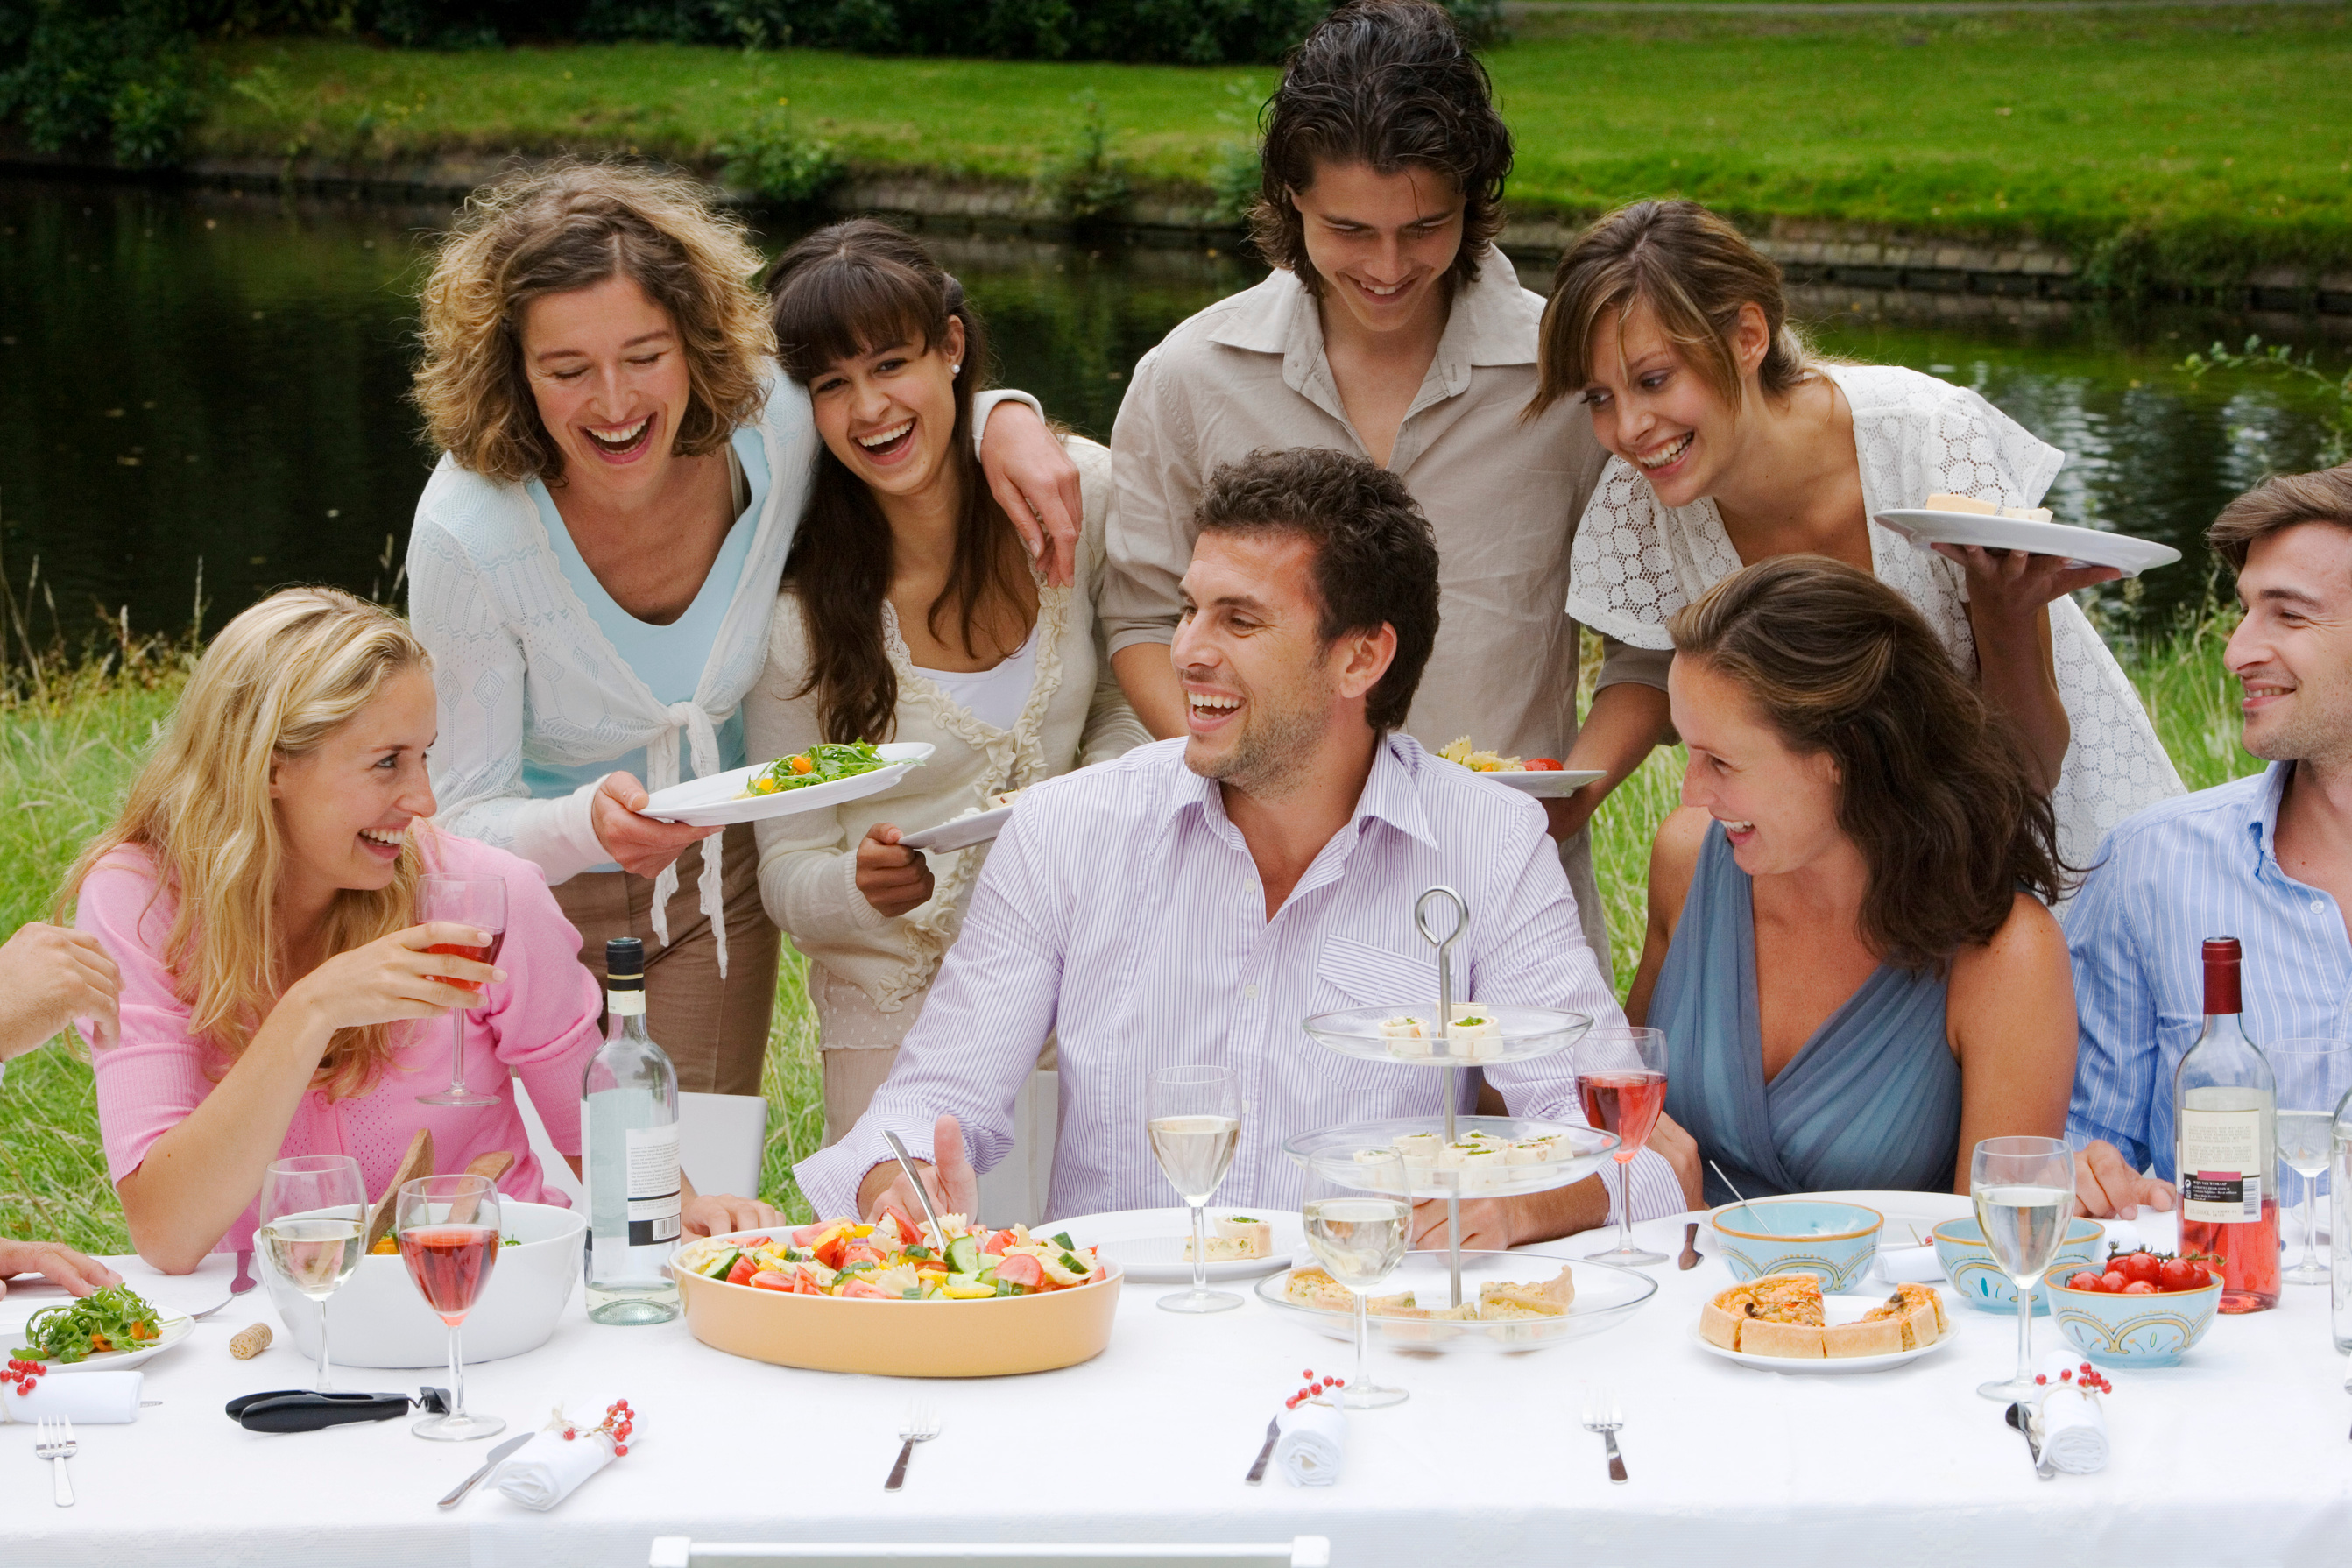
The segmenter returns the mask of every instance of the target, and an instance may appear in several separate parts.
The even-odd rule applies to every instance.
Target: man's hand
[[[977,1175],[970,1163],[958,1119],[944,1113],[935,1122],[933,1143],[935,1163],[915,1160],[933,1212],[941,1216],[957,1213],[973,1220],[978,1217]],[[925,1207],[895,1160],[870,1169],[859,1189],[859,1215],[868,1222],[877,1221],[885,1206],[894,1206],[906,1215],[920,1221]]]
[[[1644,1147],[1665,1158],[1681,1185],[1687,1210],[1696,1211],[1706,1207],[1703,1194],[1703,1158],[1694,1138],[1662,1111]]]
[[[0,1062],[38,1047],[79,1017],[94,1019],[99,1038],[92,1043],[108,1047],[114,1043],[119,1026],[117,1003],[121,984],[118,968],[94,936],[53,925],[32,921],[19,928],[0,948]]]
[[[103,1264],[75,1250],[56,1243],[16,1241],[0,1237],[0,1296],[5,1296],[8,1279],[16,1275],[39,1274],[76,1297],[85,1297],[97,1290],[121,1283],[121,1277]]]
[[[992,409],[981,439],[980,458],[992,496],[1015,527],[1030,554],[1053,586],[1071,586],[1084,510],[1078,470],[1037,413],[1024,404],[1005,400]]]
[[[922,853],[901,847],[902,832],[893,824],[882,823],[873,826],[856,847],[855,864],[856,889],[877,912],[888,919],[902,916],[921,906],[932,897],[935,879]]]
[[[1462,1247],[1465,1250],[1507,1250],[1519,1239],[1518,1199],[1489,1198],[1463,1201],[1459,1206],[1462,1228]],[[1443,1250],[1448,1246],[1446,1205],[1441,1200],[1422,1200],[1412,1204],[1411,1250]]]
[[[2157,1212],[2169,1212],[2176,1207],[2177,1194],[2170,1184],[2136,1171],[2116,1148],[2103,1141],[2095,1141],[2075,1153],[2075,1214],[2095,1218],[2134,1219],[2142,1205]]]
[[[649,798],[646,790],[633,775],[617,771],[601,780],[591,804],[593,829],[607,855],[627,872],[651,880],[670,866],[689,845],[724,831],[722,827],[667,823],[637,814]]]
[[[687,1237],[703,1237],[764,1228],[790,1228],[790,1222],[774,1208],[757,1199],[727,1194],[696,1195],[688,1190],[681,1198],[681,1229]]]

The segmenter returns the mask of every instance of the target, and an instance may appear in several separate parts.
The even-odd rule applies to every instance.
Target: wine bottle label
[[[657,1127],[627,1129],[625,1134],[627,1155],[627,1245],[636,1247],[677,1241],[680,1234],[681,1189],[677,1152],[678,1140],[677,1122]]]
[[[2263,1114],[2259,1110],[2183,1110],[2179,1117],[2178,1164],[2184,1221],[2233,1225],[2261,1220],[2264,1174],[2261,1156]]]
[[[609,1016],[615,1017],[645,1015],[646,1011],[646,994],[641,989],[628,990],[608,990],[607,994],[607,1009]]]

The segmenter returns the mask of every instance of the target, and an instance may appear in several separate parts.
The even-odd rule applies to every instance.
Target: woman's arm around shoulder
[[[1948,1037],[1962,1071],[1962,1113],[1954,1191],[1967,1191],[1969,1152],[1984,1138],[2011,1135],[2060,1136],[2064,1129],[2076,1062],[2076,1016],[2069,956],[2062,929],[2053,915],[2032,897],[2016,893],[2010,916],[1988,943],[1965,948],[1953,958],[1947,1003]]]
[[[1654,841],[1647,879],[1647,921],[1642,956],[1624,1007],[1629,1023],[1645,1025],[1648,1007],[1679,919],[1712,818],[1698,807],[1681,807],[1662,822]]]

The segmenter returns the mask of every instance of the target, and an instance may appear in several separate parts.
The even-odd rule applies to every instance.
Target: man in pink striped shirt
[[[1364,458],[1328,449],[1261,452],[1220,471],[1205,490],[1171,656],[1187,700],[1188,734],[1029,788],[994,847],[957,941],[889,1078],[849,1135],[795,1171],[820,1215],[918,1206],[889,1157],[886,1130],[938,1166],[924,1174],[940,1209],[973,1213],[975,1167],[991,1168],[1010,1150],[1014,1097],[1049,1032],[1058,1034],[1061,1110],[1047,1215],[1161,1206],[1171,1200],[1145,1138],[1145,1086],[1153,1068],[1193,1063],[1233,1068],[1244,1102],[1241,1142],[1217,1201],[1246,1210],[1296,1205],[1301,1176],[1279,1147],[1286,1136],[1324,1126],[1442,1112],[1443,1075],[1336,1055],[1315,1045],[1298,1026],[1305,1016],[1346,1006],[1412,1005],[1435,994],[1434,959],[1412,923],[1414,900],[1437,882],[1464,894],[1471,925],[1455,950],[1456,990],[1470,1001],[1565,1007],[1621,1028],[1624,1019],[1580,932],[1575,902],[1534,800],[1431,755],[1399,729],[1437,633],[1437,555],[1429,525],[1399,479]],[[1597,1178],[1555,1193],[1464,1204],[1466,1245],[1494,1247],[1563,1235],[1610,1218],[1610,1200]],[[1488,1069],[1487,1079],[1518,1117],[1582,1121],[1564,1056]],[[1697,1202],[1696,1148],[1666,1139],[1631,1166],[1635,1217],[1679,1212]]]

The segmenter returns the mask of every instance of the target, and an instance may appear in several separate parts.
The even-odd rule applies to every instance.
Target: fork
[[[54,1462],[54,1497],[56,1507],[71,1507],[75,1501],[65,1462],[77,1452],[78,1447],[69,1419],[53,1421],[44,1418],[37,1423],[35,1457]]]
[[[1581,1423],[1587,1430],[1601,1436],[1605,1443],[1611,1481],[1620,1484],[1625,1483],[1629,1478],[1615,1436],[1623,1424],[1622,1408],[1613,1395],[1589,1393]]]
[[[922,1402],[910,1402],[901,1433],[902,1446],[885,1485],[885,1490],[898,1490],[902,1489],[910,1455],[916,1444],[930,1440],[940,1436],[940,1425],[937,1413]]]

